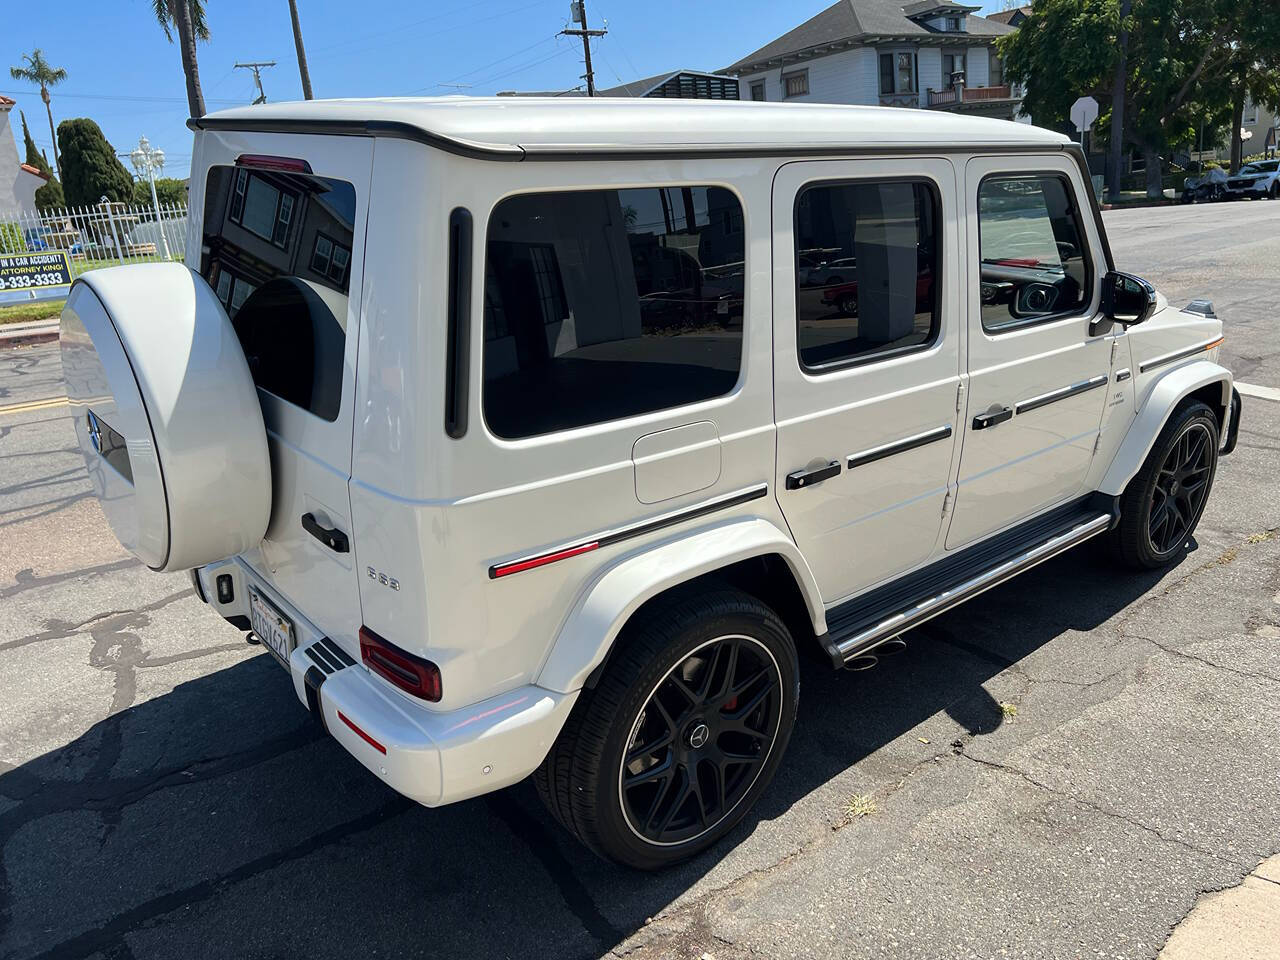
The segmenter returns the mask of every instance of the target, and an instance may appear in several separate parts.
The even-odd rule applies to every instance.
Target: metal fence
[[[103,203],[91,206],[54,209],[0,220],[0,254],[63,252],[67,254],[73,279],[90,269],[121,264],[184,259],[187,230],[187,205],[180,204],[138,205],[118,203]],[[62,286],[15,294],[0,295],[0,304],[64,298],[69,287]]]

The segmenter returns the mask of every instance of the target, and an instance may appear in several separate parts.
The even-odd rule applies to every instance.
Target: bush
[[[181,205],[186,203],[186,189],[184,181],[174,178],[156,178],[156,190],[159,203],[167,205]],[[149,182],[144,181],[134,183],[133,204],[150,209],[152,202]]]
[[[131,202],[133,198],[133,179],[117,158],[115,152],[95,122],[86,118],[62,121],[57,130],[64,182],[62,186],[66,202],[71,205],[96,205],[104,195],[112,202]]]
[[[22,230],[19,224],[15,222],[0,222],[0,253],[9,254],[26,252],[26,246]]]

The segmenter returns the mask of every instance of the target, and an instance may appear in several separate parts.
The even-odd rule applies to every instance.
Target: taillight
[[[362,660],[370,669],[409,694],[428,701],[437,702],[441,699],[441,678],[439,668],[433,663],[399,648],[362,625],[359,634]]]

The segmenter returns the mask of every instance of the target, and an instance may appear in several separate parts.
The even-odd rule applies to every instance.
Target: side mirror
[[[1108,318],[1127,327],[1144,322],[1154,313],[1157,301],[1156,289],[1145,280],[1128,274],[1112,271],[1103,278],[1102,299],[1102,312]]]

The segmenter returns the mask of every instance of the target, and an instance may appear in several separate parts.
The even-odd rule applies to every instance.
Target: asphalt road
[[[798,730],[776,782],[744,829],[692,863],[657,875],[638,875],[593,859],[550,822],[527,784],[448,808],[427,811],[391,794],[332,742],[315,737],[283,671],[194,598],[184,577],[152,575],[120,551],[88,492],[64,407],[0,415],[0,957],[134,958],[593,957],[611,952],[636,957],[1152,957],[1201,892],[1235,885],[1280,844],[1280,403],[1248,401],[1239,451],[1223,462],[1194,550],[1164,575],[1129,576],[1088,548],[1055,560],[910,634],[908,650],[867,674],[834,673],[816,661],[805,664]],[[1125,211],[1106,217],[1119,266],[1152,278],[1176,302],[1208,295],[1227,321],[1227,359],[1247,381],[1280,388],[1280,203]],[[0,408],[62,393],[56,344],[0,351]]]

